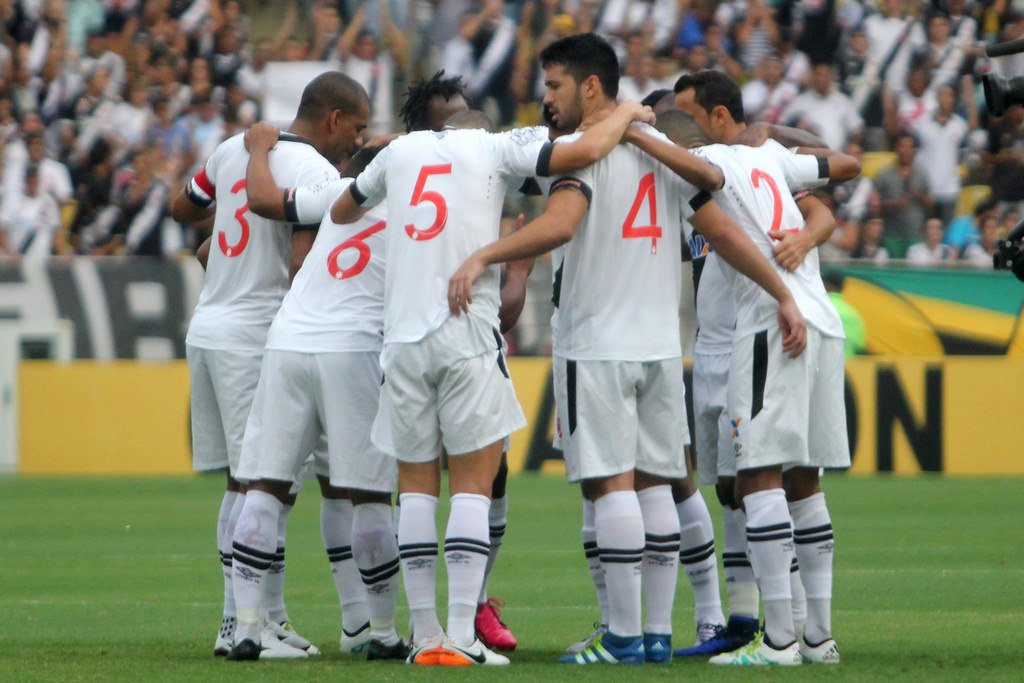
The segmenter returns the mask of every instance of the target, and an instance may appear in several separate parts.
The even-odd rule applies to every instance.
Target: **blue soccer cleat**
[[[645,633],[643,636],[643,643],[645,662],[656,664],[671,663],[673,653],[670,634],[659,634]]]
[[[717,632],[707,639],[701,641],[689,648],[674,650],[674,656],[679,657],[711,656],[736,650],[751,642],[759,629],[757,618],[742,617],[733,615],[729,618],[727,626],[723,629],[719,626]],[[697,634],[702,635],[699,628]]]
[[[608,632],[592,643],[579,653],[560,657],[557,662],[565,664],[643,664],[645,660],[643,640],[641,637],[620,637]]]

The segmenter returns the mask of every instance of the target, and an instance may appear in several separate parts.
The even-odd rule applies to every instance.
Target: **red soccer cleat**
[[[513,651],[517,646],[517,640],[509,628],[501,621],[499,608],[504,605],[504,602],[495,598],[490,598],[487,602],[478,604],[475,620],[475,627],[478,638],[489,648],[496,650]]]

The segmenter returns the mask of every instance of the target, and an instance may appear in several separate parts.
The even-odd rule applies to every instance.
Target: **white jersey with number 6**
[[[281,305],[268,334],[267,349],[312,353],[380,351],[383,336],[385,257],[385,226],[384,207],[380,205],[352,224],[340,225],[331,221],[327,211],[333,199],[318,192],[307,192],[298,187],[288,195],[294,198],[294,214],[302,220],[321,214],[322,218],[316,238]],[[347,178],[333,184],[336,196],[353,182]]]
[[[453,130],[437,133],[430,131],[416,132],[393,141],[369,165],[352,186],[353,196],[364,205],[375,205],[386,198],[388,220],[387,239],[388,263],[385,292],[385,342],[413,342],[425,338],[450,316],[447,297],[449,278],[474,251],[498,239],[501,208],[509,181],[518,176],[544,175],[551,144],[515,132],[494,135],[481,130]],[[498,328],[499,267],[495,264],[475,283],[469,313]]]
[[[245,183],[249,155],[244,148],[243,136],[239,134],[221,143],[207,161],[204,168],[192,178],[186,190],[194,203],[202,205],[216,204],[212,241],[203,290],[190,324],[186,342],[190,345],[209,349],[243,351],[264,348],[269,327],[288,288],[288,265],[292,228],[287,222],[268,220],[249,211]],[[271,173],[280,187],[313,186],[337,180],[339,172],[304,139],[284,133],[269,158]]]
[[[590,206],[574,236],[563,248],[563,263],[556,273],[554,298],[558,313],[552,318],[554,355],[569,359],[615,361],[656,361],[681,356],[678,315],[681,286],[682,222],[711,197],[678,177],[672,171],[632,145],[617,145],[605,159],[552,183],[551,192],[562,191],[567,184],[584,194]],[[645,132],[667,140],[662,134],[649,127]],[[579,133],[559,139],[559,143],[576,139]]]
[[[710,145],[693,150],[722,169],[725,179],[724,187],[714,194],[716,202],[748,235],[786,283],[806,321],[827,336],[844,338],[841,322],[825,291],[821,278],[817,249],[812,249],[795,272],[785,271],[773,257],[773,241],[768,232],[802,230],[804,219],[792,196],[792,192],[822,185],[828,180],[828,166],[815,156],[795,154],[771,139],[761,147]],[[731,281],[737,309],[736,340],[776,325],[778,304],[766,291],[723,262],[722,268]]]

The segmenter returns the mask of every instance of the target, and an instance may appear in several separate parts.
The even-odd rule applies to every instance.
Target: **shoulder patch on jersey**
[[[568,177],[562,177],[553,182],[549,191],[549,196],[559,191],[566,190],[575,190],[582,194],[589,205],[592,200],[592,190],[587,184],[578,178]]]
[[[508,132],[508,138],[514,143],[523,146],[533,143],[541,139],[536,133],[533,128],[528,127],[524,128],[515,128]]]

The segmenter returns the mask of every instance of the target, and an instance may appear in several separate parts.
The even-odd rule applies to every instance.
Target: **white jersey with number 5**
[[[322,219],[314,242],[280,307],[268,334],[267,348],[306,353],[380,351],[383,336],[386,219],[383,205],[377,206],[353,224],[341,225],[331,222],[328,209],[334,198],[351,184],[352,179],[346,178],[332,185],[334,197],[318,189],[296,188],[288,192],[287,212],[303,222],[320,215]]]
[[[453,130],[437,133],[430,131],[416,132],[393,141],[369,165],[352,186],[353,196],[363,204],[374,205],[386,198],[388,218],[387,241],[388,263],[385,292],[385,343],[419,341],[435,330],[450,316],[447,297],[449,278],[474,251],[498,239],[501,208],[509,181],[518,176],[545,175],[551,144],[517,133],[491,134],[481,130]],[[495,264],[475,283],[469,313],[498,328],[499,267]]]
[[[554,298],[557,314],[552,318],[554,355],[575,360],[652,361],[681,356],[678,309],[681,293],[682,221],[711,197],[678,177],[672,171],[632,145],[617,145],[605,159],[552,183],[551,192],[580,190],[588,200],[589,208],[574,236],[563,248],[563,263],[556,273]],[[646,132],[667,140],[662,134],[649,127]],[[576,139],[579,133],[559,139],[559,143]]]
[[[722,169],[725,179],[724,187],[714,194],[716,202],[748,235],[760,251],[773,265],[790,290],[805,320],[827,336],[844,338],[841,322],[825,291],[821,278],[817,249],[812,249],[795,272],[788,272],[777,263],[773,255],[773,241],[768,232],[802,230],[804,219],[792,196],[794,191],[822,185],[828,180],[827,166],[815,156],[795,154],[774,141],[770,140],[760,147],[710,145],[693,150]],[[731,281],[737,309],[736,338],[740,339],[772,326],[777,319],[778,304],[765,290],[723,262],[721,266]]]
[[[292,228],[287,222],[270,220],[249,212],[245,184],[249,156],[243,145],[243,136],[239,134],[221,143],[207,161],[204,168],[190,180],[187,191],[192,201],[200,205],[216,204],[212,240],[203,289],[189,327],[186,343],[200,348],[241,351],[264,348],[269,327],[288,288],[288,266]],[[284,133],[269,158],[271,173],[280,187],[309,186],[332,182],[339,177],[339,172],[304,139]]]

